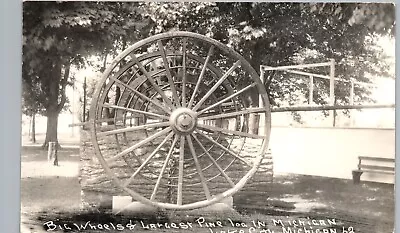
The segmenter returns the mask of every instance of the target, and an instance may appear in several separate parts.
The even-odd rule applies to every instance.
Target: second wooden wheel
[[[116,185],[140,202],[166,209],[191,209],[207,206],[235,193],[253,176],[267,151],[270,131],[270,112],[267,94],[256,72],[242,56],[227,46],[217,41],[198,34],[187,32],[171,32],[153,36],[138,42],[121,53],[106,70],[95,92],[90,111],[92,140],[97,158],[108,175]],[[259,96],[265,107],[263,122],[260,122],[263,134],[252,133],[250,123],[255,110],[251,107],[258,105]],[[129,174],[121,174],[120,168],[127,165],[131,168]]]

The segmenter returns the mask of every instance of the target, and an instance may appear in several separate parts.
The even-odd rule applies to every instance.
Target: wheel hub
[[[113,60],[111,66],[107,67],[94,94],[90,114],[92,144],[99,163],[115,185],[141,203],[163,209],[189,210],[206,207],[238,192],[256,172],[267,152],[271,123],[269,99],[256,71],[242,56],[222,43],[205,36],[189,32],[174,32],[156,35],[138,42],[126,49]],[[262,127],[263,135],[253,134],[248,126],[251,119],[247,116],[252,113],[250,102],[259,95],[264,105]],[[116,127],[104,125],[104,110],[115,111],[113,119]],[[113,105],[108,104],[108,97],[115,96],[118,88],[120,96]],[[227,127],[222,123],[224,119],[232,120]],[[248,150],[254,151],[249,162]],[[166,190],[172,191],[174,195],[165,195]],[[120,162],[125,162],[123,167],[114,165]],[[98,189],[109,188],[99,184]],[[246,140],[247,136],[256,140]],[[248,93],[254,90],[254,95]],[[136,153],[140,149],[140,155]]]
[[[181,108],[174,110],[171,115],[170,118],[171,127],[178,133],[183,134],[187,134],[193,132],[196,126],[197,122],[196,114],[192,110],[185,108]]]

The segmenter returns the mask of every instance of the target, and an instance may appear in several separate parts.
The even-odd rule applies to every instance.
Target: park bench
[[[353,180],[356,185],[360,182],[360,178],[363,173],[366,172],[374,173],[387,174],[395,174],[395,159],[391,158],[374,157],[366,156],[359,156],[358,170],[352,170]]]

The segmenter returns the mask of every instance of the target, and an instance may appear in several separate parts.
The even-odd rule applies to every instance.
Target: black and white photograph
[[[20,229],[21,233],[66,232],[268,233],[393,233],[395,221],[395,3],[329,2],[223,2],[199,1],[189,2],[153,1],[23,1],[22,6],[22,45]]]

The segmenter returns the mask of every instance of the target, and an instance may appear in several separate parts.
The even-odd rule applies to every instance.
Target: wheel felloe
[[[173,32],[153,36],[133,45],[116,57],[104,73],[94,95],[90,112],[92,127],[92,140],[97,158],[110,178],[123,190],[140,202],[162,208],[173,209],[191,209],[207,206],[237,192],[255,172],[267,150],[270,128],[270,115],[268,97],[256,71],[237,53],[222,43],[201,35],[185,32]],[[249,122],[252,105],[258,102],[259,93],[265,107],[264,135],[256,135],[249,131]],[[124,171],[123,177],[119,174],[122,164],[129,164],[129,169]],[[247,152],[248,143],[253,153]],[[253,140],[257,140],[255,144],[249,144]],[[165,200],[166,195],[172,200]],[[110,120],[113,124],[107,124]]]

